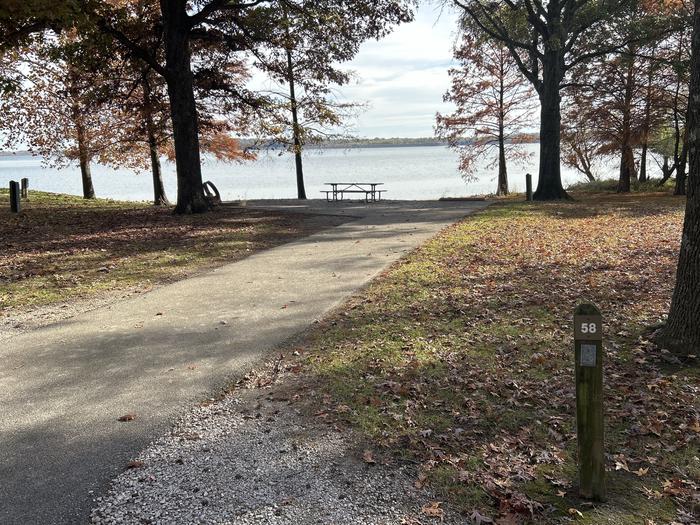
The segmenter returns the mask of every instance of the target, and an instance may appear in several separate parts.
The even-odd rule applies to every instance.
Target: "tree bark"
[[[95,193],[91,175],[90,159],[88,154],[84,152],[84,147],[80,147],[80,158],[79,162],[80,166],[84,199],[95,199]]]
[[[648,141],[645,137],[642,146],[641,155],[640,159],[639,182],[647,182],[648,180],[647,166],[648,154]]]
[[[617,191],[619,193],[627,193],[631,191],[631,181],[637,179],[632,141],[632,134],[631,130],[632,124],[632,110],[633,92],[634,74],[633,70],[634,62],[634,58],[628,58],[628,65],[625,77],[625,88],[622,122],[620,176]]]
[[[619,193],[626,193],[631,191],[631,182],[637,178],[636,174],[634,154],[632,146],[628,142],[623,145],[621,154],[620,171],[619,181],[617,191]]]
[[[561,175],[561,113],[560,82],[563,77],[561,50],[546,50],[543,60],[542,82],[538,91],[541,105],[540,152],[539,179],[537,188],[534,194],[534,199],[539,201],[569,199],[568,195],[562,186]]]
[[[78,156],[81,174],[83,194],[84,199],[95,199],[95,193],[92,180],[90,163],[91,157],[87,143],[86,133],[79,107],[74,103],[72,109],[72,116],[76,130],[76,134],[78,146]]]
[[[688,179],[688,194],[685,219],[677,271],[676,283],[667,324],[659,336],[659,343],[675,353],[684,356],[697,352],[700,347],[700,149],[700,56],[700,0],[696,0],[695,4],[692,49],[692,61],[687,128],[687,139],[690,161]]]
[[[291,51],[288,47],[286,51],[288,71],[288,76],[291,108],[293,124],[293,138],[295,162],[298,199],[303,200],[307,199],[305,188],[304,180],[302,156],[302,146],[300,134],[300,129],[298,119],[298,108],[295,89],[295,84],[293,64]]]
[[[500,196],[509,194],[506,159],[505,146],[505,88],[504,84],[505,72],[505,66],[502,54],[501,56],[499,84],[499,127],[498,131],[499,161],[498,184],[496,195]]]
[[[175,213],[179,214],[202,213],[209,209],[203,190],[202,181],[197,109],[195,100],[191,67],[191,56],[189,46],[189,22],[187,14],[187,2],[183,0],[160,0],[163,19],[166,62],[166,78],[170,103],[175,148],[178,191]]]
[[[648,158],[649,136],[651,132],[651,116],[653,89],[653,81],[654,73],[653,62],[655,58],[656,46],[651,51],[651,60],[648,66],[645,98],[644,105],[644,116],[641,145],[642,147],[640,160],[639,181],[645,183],[648,179]]]
[[[676,171],[676,180],[674,192],[674,195],[681,196],[686,196],[687,176],[688,144],[686,139],[684,141]]]
[[[497,192],[496,194],[500,196],[509,194],[509,188],[506,162],[504,138],[502,132],[499,138],[499,161],[498,184]]]
[[[162,177],[162,171],[159,153],[157,136],[153,116],[153,100],[151,94],[151,88],[148,76],[148,71],[145,71],[143,79],[144,110],[143,114],[146,131],[151,163],[154,194],[154,205],[158,206],[170,204],[166,195]]]

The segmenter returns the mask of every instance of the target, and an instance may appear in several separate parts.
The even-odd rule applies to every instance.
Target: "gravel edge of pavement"
[[[414,486],[417,474],[413,465],[401,465],[368,451],[357,433],[309,413],[308,404],[289,393],[290,386],[283,376],[281,382],[257,388],[235,387],[218,399],[210,399],[190,409],[176,421],[169,432],[157,438],[125,467],[125,471],[113,479],[106,494],[96,498],[91,514],[91,523],[97,525],[137,523],[151,524],[210,523],[238,525],[260,524],[285,525],[355,524],[360,525],[427,525],[432,523],[461,524],[470,520],[438,502],[428,488]],[[276,365],[268,361],[266,374]]]

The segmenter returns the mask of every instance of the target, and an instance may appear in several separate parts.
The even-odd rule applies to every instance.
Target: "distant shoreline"
[[[425,147],[448,147],[448,143],[435,140],[421,139],[386,139],[386,141],[377,139],[367,139],[369,140],[351,141],[347,142],[341,141],[332,141],[316,145],[309,145],[304,148],[309,151],[348,149],[402,148]],[[267,145],[257,145],[251,140],[242,138],[241,143],[242,147],[258,151],[267,150],[279,151],[285,147],[279,144]],[[21,157],[32,157],[41,158],[26,150],[16,151],[17,152],[0,151],[0,158]],[[524,144],[538,144],[540,141],[529,137],[521,143]],[[459,145],[468,145],[469,141],[465,141]]]

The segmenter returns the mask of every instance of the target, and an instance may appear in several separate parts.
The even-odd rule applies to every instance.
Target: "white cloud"
[[[436,111],[450,111],[450,106],[442,102],[442,97],[449,85],[448,69],[452,63],[452,48],[457,27],[457,13],[424,5],[419,8],[414,22],[399,27],[384,40],[363,43],[357,57],[347,65],[358,73],[359,80],[358,84],[343,87],[340,92],[344,98],[369,103],[369,109],[361,115],[355,127],[358,135],[373,137],[406,136],[432,136]]]
[[[436,111],[447,112],[452,108],[441,100],[449,85],[448,69],[453,64],[452,49],[457,26],[457,13],[447,9],[421,4],[414,22],[400,26],[387,37],[379,41],[369,41],[364,43],[354,60],[341,66],[357,73],[357,81],[335,91],[340,100],[366,103],[368,107],[351,126],[356,135],[370,137],[417,137],[432,136]],[[254,89],[279,89],[261,74],[254,74],[250,85]]]

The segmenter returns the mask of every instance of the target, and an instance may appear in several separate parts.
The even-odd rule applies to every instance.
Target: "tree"
[[[526,78],[531,82],[538,94],[541,103],[540,126],[540,150],[539,183],[534,196],[535,200],[551,200],[568,198],[561,181],[561,91],[566,85],[566,75],[572,68],[597,56],[622,47],[624,43],[618,35],[616,24],[623,16],[630,0],[611,0],[602,3],[573,0],[507,0],[503,1],[483,0],[452,0],[487,35],[504,43]]]
[[[496,159],[491,166],[498,165],[497,195],[508,195],[507,157],[517,161],[525,160],[529,156],[522,148],[519,140],[524,126],[528,124],[534,110],[533,104],[534,94],[505,45],[498,41],[475,33],[472,28],[466,27],[459,43],[455,48],[454,55],[460,66],[450,69],[451,87],[444,97],[444,101],[456,104],[456,111],[449,115],[437,115],[436,134],[459,152],[461,172],[467,181],[473,179],[477,162],[497,151]]]
[[[278,2],[261,0],[235,3],[225,0],[159,0],[159,16],[149,32],[130,33],[124,22],[133,19],[133,1],[115,10],[111,4],[92,12],[99,27],[164,78],[168,86],[178,179],[177,213],[198,213],[207,209],[202,187],[198,115],[195,94],[195,78],[209,69],[198,60],[193,71],[193,44],[199,43],[236,53],[252,54],[260,64],[267,64],[265,53],[271,49],[280,49],[284,34],[283,13]],[[303,21],[307,30],[316,35],[317,46],[313,61],[314,67],[309,76],[325,79],[337,76],[334,64],[352,58],[363,40],[383,35],[395,24],[410,20],[412,15],[408,3],[400,0],[390,0],[347,2],[336,0],[313,1],[309,0],[283,0],[286,11]],[[227,93],[240,104],[260,109],[260,101],[233,87]],[[162,60],[154,51],[144,35],[155,35],[163,38]]]
[[[667,323],[659,335],[659,343],[680,355],[686,356],[697,352],[700,347],[700,0],[696,0],[693,18],[692,52],[689,96],[688,123],[688,147],[690,160],[688,178],[688,192],[685,217],[675,286]]]
[[[618,154],[620,159],[619,178],[617,192],[630,192],[632,181],[638,179],[634,151],[641,142],[643,119],[643,86],[639,72],[642,66],[641,61],[637,56],[637,47],[629,44],[621,52],[597,57],[575,69],[573,77],[588,80],[577,89],[576,104],[580,119],[585,121],[595,136],[597,145],[596,153],[600,155]]]
[[[11,49],[27,43],[33,36],[47,29],[57,29],[71,23],[80,15],[82,2],[78,0],[2,0],[0,7],[0,49]]]
[[[594,172],[594,167],[601,159],[600,151],[601,145],[595,132],[594,125],[587,110],[586,98],[582,90],[578,86],[574,86],[568,90],[568,95],[565,100],[563,112],[564,117],[562,128],[562,146],[563,162],[586,176],[587,181],[594,182],[597,178]]]
[[[57,48],[53,44],[47,45],[37,43],[12,57],[15,70],[21,72],[21,85],[4,97],[0,103],[0,110],[8,148],[17,142],[28,143],[30,151],[42,156],[46,162],[56,165],[63,165],[71,161],[78,161],[80,167],[84,198],[91,199],[95,196],[91,173],[91,163],[101,150],[105,149],[114,138],[120,124],[112,119],[113,114],[107,108],[103,92],[105,85],[95,70],[77,68],[67,57],[54,54]]]
[[[688,89],[690,74],[690,54],[691,36],[685,28],[672,35],[661,44],[658,54],[662,66],[656,76],[663,84],[663,92],[661,106],[666,118],[665,124],[661,126],[652,147],[654,151],[661,155],[664,160],[662,170],[663,174],[661,186],[676,173],[675,195],[685,195],[686,189],[686,169],[688,157],[688,152],[686,136],[686,116],[689,102]]]

